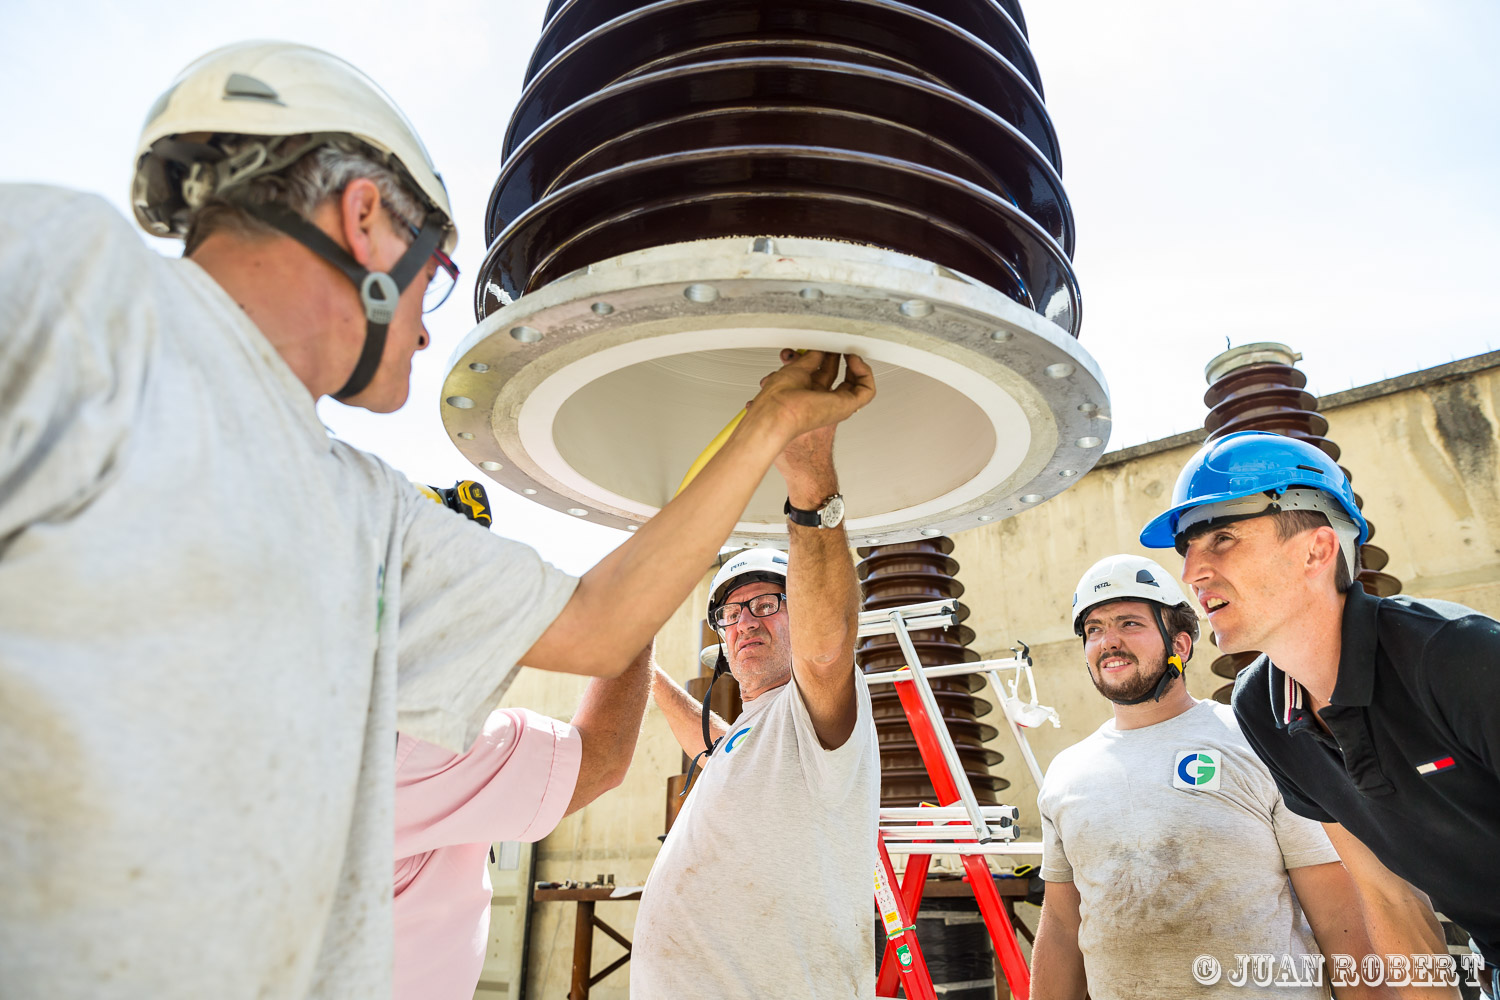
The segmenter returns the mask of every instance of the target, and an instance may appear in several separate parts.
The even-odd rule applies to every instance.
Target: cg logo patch
[[[726,742],[724,751],[726,755],[732,753],[743,741],[753,729],[755,725],[751,724],[737,731],[730,735]]]
[[[1221,765],[1217,755],[1202,751],[1189,751],[1177,751],[1172,778],[1173,787],[1188,790],[1217,790],[1220,786],[1220,777]]]

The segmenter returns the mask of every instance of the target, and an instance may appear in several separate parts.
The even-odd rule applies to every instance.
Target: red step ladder
[[[882,809],[878,837],[879,857],[874,877],[876,902],[888,937],[876,983],[876,997],[893,997],[898,980],[908,1000],[937,1000],[936,991],[915,934],[915,916],[920,907],[933,854],[958,854],[1011,993],[1020,1000],[1029,999],[1030,975],[1017,941],[1016,931],[996,889],[986,856],[992,854],[1040,854],[1040,845],[1016,843],[1018,810],[1013,806],[979,807],[939,708],[927,677],[986,672],[995,684],[1010,725],[1034,770],[1029,750],[1001,690],[996,669],[1022,665],[1020,659],[923,668],[909,635],[910,631],[947,627],[958,622],[954,601],[937,601],[860,614],[859,637],[894,633],[907,661],[904,669],[866,674],[867,683],[894,683],[940,805],[936,808]],[[907,854],[907,865],[899,882],[891,863],[891,853]]]

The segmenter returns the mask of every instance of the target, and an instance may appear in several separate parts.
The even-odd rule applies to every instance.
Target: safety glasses
[[[437,265],[432,278],[424,290],[423,299],[423,313],[431,313],[443,304],[451,294],[456,284],[459,273],[458,267],[440,247],[432,251],[431,256]],[[405,224],[415,240],[421,235],[421,230],[409,222]],[[428,220],[427,225],[442,224],[442,217],[434,213]]]

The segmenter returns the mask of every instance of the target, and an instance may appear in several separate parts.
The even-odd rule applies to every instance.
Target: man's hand
[[[775,463],[786,482],[790,503],[801,509],[816,509],[838,489],[833,462],[834,425],[830,424],[804,433],[794,438],[778,456]],[[829,391],[838,370],[838,355],[824,354],[817,368],[813,370],[811,380],[814,387]],[[801,359],[795,350],[784,349],[780,355],[784,367]]]
[[[831,426],[847,418],[875,398],[875,386],[871,368],[857,355],[845,355],[846,369],[844,380],[834,388],[833,384],[838,372],[840,355],[818,351],[809,351],[798,357],[794,351],[782,350],[783,367],[762,379],[760,393],[746,405],[747,416],[775,420],[790,440],[796,439],[808,432]]]

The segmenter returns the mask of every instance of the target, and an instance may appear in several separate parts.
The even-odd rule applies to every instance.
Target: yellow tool
[[[746,414],[745,410],[741,409],[715,437],[692,464],[681,483],[674,494],[674,498],[685,489],[717,453],[732,434]]]
[[[742,408],[715,437],[693,462],[673,496],[680,495],[722,447],[732,434],[746,414],[746,410]],[[794,351],[799,356],[807,354],[806,348]]]
[[[415,486],[430,499],[463,515],[469,519],[487,528],[492,525],[492,515],[486,492],[482,485],[474,481],[464,480],[457,482],[452,488],[444,489],[414,482]]]

